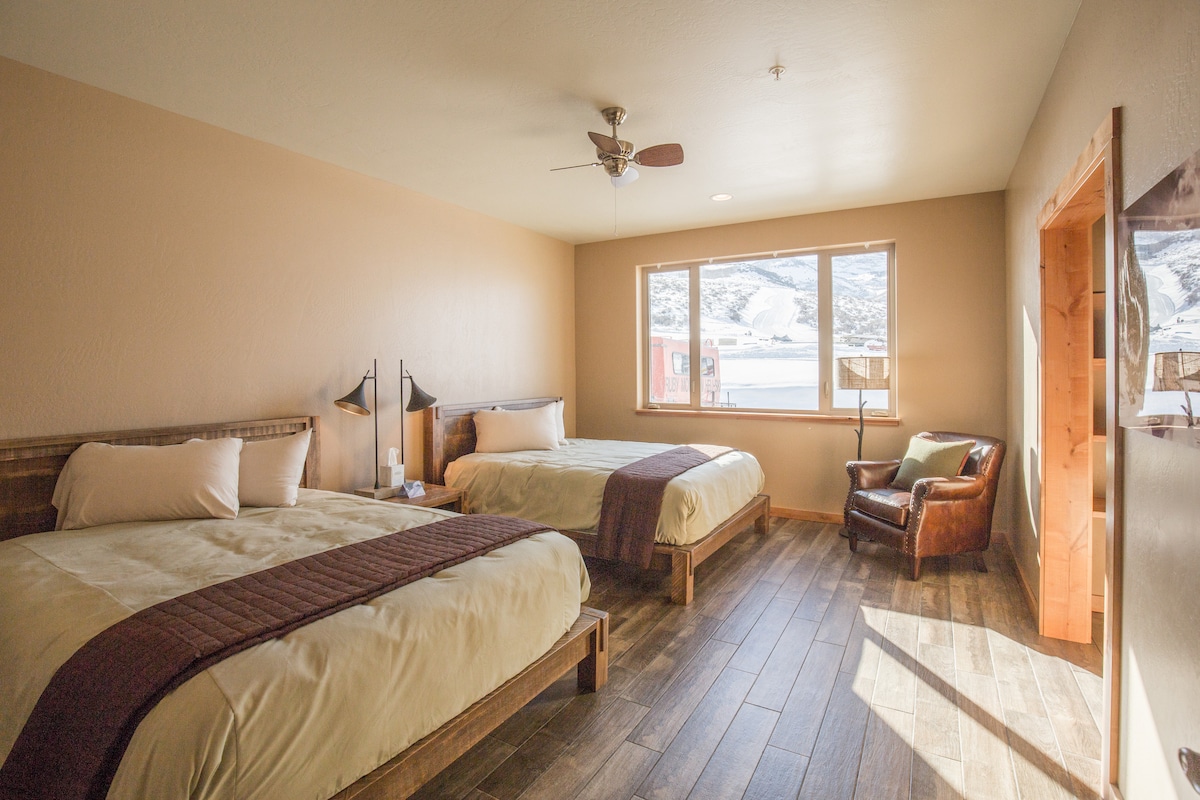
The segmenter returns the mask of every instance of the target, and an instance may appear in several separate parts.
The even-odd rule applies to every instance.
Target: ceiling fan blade
[[[614,138],[601,134],[589,132],[588,136],[596,147],[605,152],[615,156],[622,156],[622,149],[620,143]]]
[[[655,167],[664,167],[677,165],[683,162],[684,154],[681,145],[674,143],[651,146],[639,151],[631,159],[640,166]]]
[[[597,166],[601,166],[601,162],[592,162],[590,163],[557,168],[551,168],[550,172],[551,171],[557,171],[573,169],[583,167]]]
[[[619,176],[615,176],[611,177],[611,181],[614,187],[620,188],[634,182],[639,176],[638,170],[631,166],[627,166],[623,173]]]

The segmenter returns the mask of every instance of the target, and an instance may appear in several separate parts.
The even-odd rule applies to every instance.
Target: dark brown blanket
[[[0,798],[103,799],[137,724],[166,693],[209,666],[240,651],[474,557],[546,529],[544,525],[504,517],[477,515],[450,519],[331,550],[208,587],[144,609],[95,636],[57,671],[36,705],[0,771]]]
[[[597,556],[621,561],[645,568],[650,566],[665,487],[670,480],[730,449],[700,445],[678,447],[634,462],[613,472],[606,483],[598,528]]]

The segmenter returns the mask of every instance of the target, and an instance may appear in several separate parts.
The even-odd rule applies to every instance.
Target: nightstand
[[[424,483],[425,494],[415,498],[410,498],[398,495],[384,498],[379,498],[389,502],[431,508],[442,508],[456,512],[461,513],[465,492],[461,489],[434,484]],[[367,496],[373,496],[373,490],[356,490],[356,494]]]

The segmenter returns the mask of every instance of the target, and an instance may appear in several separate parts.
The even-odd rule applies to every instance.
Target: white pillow
[[[311,436],[311,428],[293,435],[261,441],[245,441],[241,453],[238,486],[239,505],[255,507],[274,507],[295,506],[298,495],[298,487],[302,477]]]
[[[565,404],[565,400],[559,400],[555,402],[556,412],[556,422],[557,434],[560,446],[568,444],[566,437],[565,430],[564,414]]]
[[[211,440],[192,440],[179,445],[156,446],[117,446],[94,442],[84,443],[72,453],[58,479],[52,501],[58,512],[56,529],[65,530],[129,521],[212,518],[233,519],[238,515],[238,475],[242,440],[237,437]]]
[[[481,410],[474,414],[476,433],[476,452],[491,453],[509,452],[523,450],[553,450],[559,448],[559,441],[555,403],[550,403],[538,408],[512,411],[506,410]]]

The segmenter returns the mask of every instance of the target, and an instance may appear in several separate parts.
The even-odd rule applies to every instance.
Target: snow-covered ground
[[[720,365],[721,373],[721,403],[733,403],[736,407],[793,410],[815,410],[819,408],[819,367],[815,355],[805,358],[722,358]],[[856,409],[858,404],[858,392],[851,390],[834,390],[834,407]],[[867,411],[874,408],[887,409],[887,391],[865,391],[862,398],[867,401]]]

